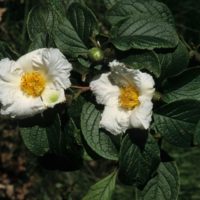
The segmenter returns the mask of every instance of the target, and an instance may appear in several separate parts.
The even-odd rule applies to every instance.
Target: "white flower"
[[[0,114],[12,117],[20,118],[24,118],[29,117],[42,112],[49,107],[53,107],[57,104],[65,101],[64,89],[67,89],[71,84],[69,78],[72,67],[71,65],[62,53],[57,49],[49,48],[51,49],[43,48],[31,52],[21,57],[16,61],[9,60],[8,58],[2,59],[0,62],[0,99],[1,107]]]
[[[151,75],[144,73],[139,70],[130,69],[126,68],[124,64],[115,60],[109,64],[111,72],[102,74],[98,80],[94,80],[90,83],[90,87],[96,97],[97,103],[105,105],[105,106],[100,123],[100,127],[104,128],[113,134],[117,135],[118,134],[123,133],[129,128],[135,128],[148,129],[151,121],[152,113],[152,109],[153,105],[151,101],[155,90],[154,87],[154,81]]]

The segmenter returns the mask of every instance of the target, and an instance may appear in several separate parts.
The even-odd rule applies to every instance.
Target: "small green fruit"
[[[94,47],[90,49],[88,53],[89,58],[93,61],[95,62],[99,62],[103,60],[104,59],[104,55],[103,51],[99,48],[98,47]]]

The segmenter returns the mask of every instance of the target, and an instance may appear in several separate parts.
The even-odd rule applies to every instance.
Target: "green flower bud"
[[[98,47],[94,47],[90,49],[88,53],[89,58],[93,61],[96,62],[102,61],[104,59],[104,55],[103,51],[99,48]]]

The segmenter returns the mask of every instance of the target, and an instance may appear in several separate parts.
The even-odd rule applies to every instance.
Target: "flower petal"
[[[7,58],[0,60],[0,89],[1,87],[0,94],[0,100],[1,104],[11,104],[15,99],[11,97],[15,94],[12,93],[17,89],[20,81],[20,76],[19,74],[21,73],[20,69],[16,68],[15,66],[15,62]]]
[[[148,129],[151,121],[152,115],[152,111],[153,105],[150,99],[145,97],[146,96],[141,96],[139,97],[140,103],[140,105],[135,108],[132,112],[130,118],[130,123],[131,127],[135,128]]]
[[[16,65],[17,68],[22,68],[23,71],[26,72],[34,70],[33,65],[33,61],[35,62],[37,62],[35,61],[40,62],[42,55],[42,51],[43,53],[44,48],[40,49],[38,49],[29,53],[26,54],[22,56],[17,60],[15,65]]]
[[[41,112],[46,109],[46,107],[41,100],[41,99],[39,96],[38,98],[28,97],[26,96],[19,90],[14,89],[10,90],[12,88],[8,88],[6,89],[10,92],[8,93],[1,93],[5,95],[4,97],[2,94],[1,98],[5,100],[4,101],[0,111],[1,115],[4,115],[9,116],[13,118],[23,118],[30,117]],[[12,103],[5,101],[9,98],[12,99]],[[10,96],[7,95],[10,94]]]
[[[55,49],[52,48],[48,49],[43,49],[41,59],[37,59],[37,57],[34,57],[33,60],[34,64],[34,68],[44,70],[49,80],[49,81],[53,83],[53,87],[55,87],[58,89],[61,87],[65,89],[69,87],[70,87],[71,83],[69,79],[70,73],[71,69],[72,71],[72,66],[65,57],[60,51],[59,49]]]
[[[115,135],[125,132],[129,126],[129,120],[131,113],[131,111],[126,111],[116,106],[105,106],[100,123],[100,127],[104,128],[111,133]]]
[[[65,89],[71,85],[69,78],[72,67],[71,65],[64,56],[58,49],[50,49],[42,48],[29,53],[21,57],[15,62],[8,59],[4,59],[0,61],[0,87],[2,88],[0,91],[0,103],[2,104],[0,114],[20,118],[24,118],[32,116],[43,111],[49,107],[54,107],[55,104],[65,101],[64,89]],[[28,72],[35,70],[43,72],[47,79],[47,83],[44,91],[41,97],[36,97],[28,96],[23,93],[20,88],[21,78],[24,72]]]
[[[152,98],[155,90],[154,87],[155,84],[153,79],[152,76],[146,73],[142,72],[138,70],[131,70],[133,74],[133,78],[136,85],[139,91],[140,95],[141,96],[145,96],[151,98]]]
[[[56,90],[57,89],[46,88],[44,92],[42,94],[42,100],[44,104],[48,107],[54,107],[56,104],[64,102],[66,100],[65,96],[64,89]]]
[[[117,105],[118,103],[119,92],[120,92],[118,87],[114,85],[113,86],[108,78],[108,77],[110,73],[105,73],[101,75],[99,79],[91,81],[90,86],[91,89],[94,94],[95,94],[97,103],[107,105]]]
[[[22,70],[21,69],[16,67],[15,65],[15,61],[11,60],[7,58],[0,60],[0,81],[6,82],[10,82],[14,81],[15,83],[15,80],[19,79],[22,72]]]
[[[113,62],[109,62],[109,66],[110,68],[119,67],[117,66],[125,67],[124,63],[122,63],[116,60],[111,61]]]
[[[154,86],[155,84],[153,79],[151,75],[140,71],[141,70],[130,69],[126,67],[124,63],[119,62],[116,60],[113,61],[109,63],[111,70],[112,71],[114,71],[119,76],[119,80],[116,80],[116,82],[121,83],[123,86],[122,82],[127,82],[128,85],[130,83],[136,86],[140,94],[140,96],[145,95],[151,98],[152,98],[154,91],[155,91]],[[121,77],[121,81],[120,79]]]
[[[25,96],[21,91],[19,85],[20,85],[21,75],[23,73],[23,69],[20,67],[24,67],[25,65],[21,65],[24,61],[24,64],[26,63],[27,59],[27,57],[22,56],[18,61],[18,63],[10,60],[8,59],[4,59],[0,61],[0,88],[1,86],[0,95],[0,101],[2,105],[1,108],[0,113],[7,116],[21,118],[29,117],[41,112],[45,109],[45,107],[40,98],[34,98]]]

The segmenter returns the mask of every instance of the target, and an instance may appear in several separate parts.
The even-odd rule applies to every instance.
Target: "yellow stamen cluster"
[[[119,103],[122,108],[130,110],[137,106],[139,104],[139,100],[138,98],[139,94],[135,87],[134,87],[130,85],[125,87],[120,88],[120,90]]]
[[[41,72],[35,71],[31,71],[33,72],[26,72],[21,78],[21,82],[20,87],[23,92],[27,95],[29,96],[36,97],[40,96],[44,90],[46,82],[46,80],[44,76]]]

